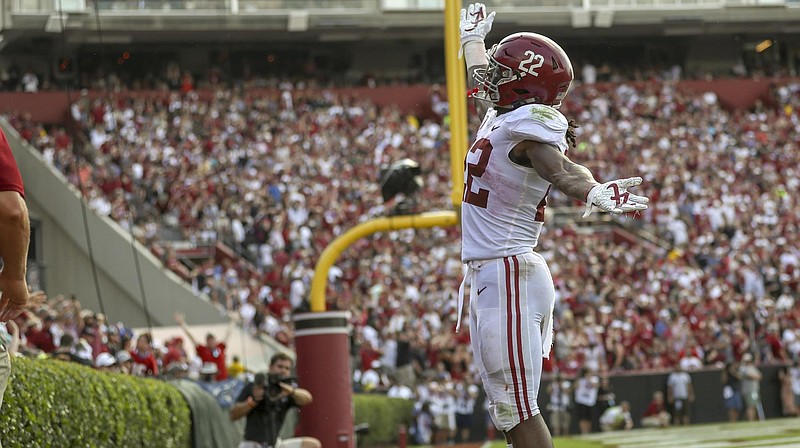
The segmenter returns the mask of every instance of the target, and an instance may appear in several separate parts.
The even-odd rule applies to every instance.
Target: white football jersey
[[[464,195],[462,199],[462,262],[508,257],[531,251],[537,244],[544,217],[544,209],[551,184],[540,177],[534,169],[519,165],[509,160],[509,154],[516,145],[525,140],[533,140],[553,145],[565,153],[568,147],[566,139],[568,121],[556,108],[532,103],[498,116],[493,108],[488,111],[478,131],[476,140],[466,155],[464,176],[465,182]]]

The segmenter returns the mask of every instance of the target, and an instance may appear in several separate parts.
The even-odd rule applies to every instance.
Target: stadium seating
[[[574,224],[547,227],[539,249],[549,261],[557,288],[557,331],[553,360],[545,369],[574,373],[583,365],[602,371],[668,369],[685,359],[713,366],[755,351],[765,364],[800,357],[800,309],[795,303],[800,285],[797,184],[800,83],[784,82],[775,86],[773,102],[756,105],[752,110],[726,110],[714,94],[688,94],[665,82],[637,86],[621,83],[577,87],[562,109],[579,123],[579,144],[568,155],[591,168],[598,180],[640,175],[646,179],[642,188],[652,199],[651,208],[638,217],[621,218],[626,226],[657,235],[665,247],[662,253],[636,241],[622,243]],[[449,176],[447,130],[440,122],[405,116],[395,109],[325,91],[288,90],[261,97],[224,89],[207,101],[194,94],[173,93],[163,98],[117,98],[114,104],[80,99],[72,109],[78,132],[41,126],[18,114],[9,121],[83,192],[95,211],[121,221],[133,211],[137,234],[172,270],[243,318],[244,325],[291,345],[291,312],[304,309],[316,258],[333,238],[362,220],[387,213],[376,181],[381,164],[409,157],[419,162],[426,176],[419,207],[426,210],[448,208]],[[346,252],[329,275],[328,307],[352,311],[355,328],[353,350],[360,371],[368,371],[378,359],[387,372],[401,374],[409,364],[418,377],[454,379],[469,377],[468,332],[453,334],[455,296],[461,277],[458,229],[403,230],[362,240]],[[186,265],[170,246],[170,239],[230,247],[228,255]],[[95,164],[77,163],[73,152],[81,147]],[[550,206],[577,205],[554,192]]]

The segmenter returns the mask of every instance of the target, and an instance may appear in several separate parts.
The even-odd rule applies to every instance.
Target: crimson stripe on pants
[[[528,418],[532,418],[532,413],[529,400],[527,388],[527,383],[525,367],[525,362],[522,343],[522,318],[520,301],[521,302],[519,286],[519,262],[517,256],[513,256],[515,279],[514,277],[515,295],[516,302],[515,304],[517,319],[517,350],[519,358],[519,363],[521,374],[525,407],[527,411]],[[522,408],[518,411],[522,414]]]
[[[517,386],[517,375],[513,347],[513,323],[512,302],[510,268],[508,258],[503,258],[506,276],[507,306],[507,331],[508,353],[512,376],[513,386],[517,408],[520,414],[522,410],[518,387]]]

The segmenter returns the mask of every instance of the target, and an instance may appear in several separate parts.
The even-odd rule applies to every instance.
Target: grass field
[[[695,425],[687,427],[675,427],[663,429],[641,429],[625,432],[604,433],[555,439],[555,448],[740,448],[759,447],[782,448],[800,448],[800,418],[776,419],[762,422],[704,425]],[[505,448],[503,441],[490,444],[491,448]]]

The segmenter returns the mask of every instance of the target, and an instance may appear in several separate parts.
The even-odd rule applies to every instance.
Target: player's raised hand
[[[634,177],[630,178],[615,180],[597,185],[590,190],[587,196],[586,203],[586,209],[583,218],[588,217],[593,211],[595,207],[610,213],[619,214],[647,209],[648,198],[644,196],[639,196],[628,192],[629,188],[642,184],[642,177]]]
[[[491,30],[493,21],[495,16],[495,12],[487,13],[485,5],[481,3],[472,3],[465,9],[461,9],[460,24],[460,41],[462,48],[467,42],[478,41],[483,42],[486,36]]]

